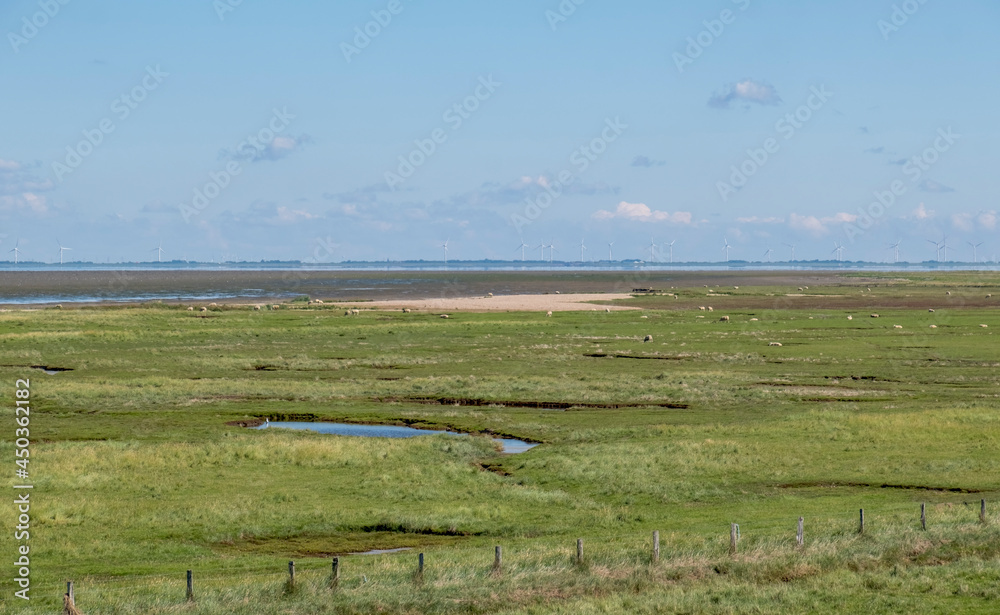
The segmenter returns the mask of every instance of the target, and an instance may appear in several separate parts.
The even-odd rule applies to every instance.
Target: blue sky
[[[578,260],[582,238],[588,259],[606,259],[613,240],[615,259],[648,257],[650,240],[658,243],[657,259],[668,257],[663,244],[674,241],[675,260],[720,260],[725,239],[734,259],[788,258],[792,243],[799,259],[827,258],[840,242],[846,259],[887,260],[898,240],[902,260],[934,260],[933,241],[948,236],[949,258],[971,260],[969,241],[982,243],[979,258],[999,255],[996,142],[999,4],[985,0],[941,0],[805,2],[788,0],[628,1],[578,0],[283,2],[259,0],[177,0],[161,3],[102,0],[13,0],[0,4],[1,47],[0,218],[4,252],[19,240],[23,258],[57,261],[59,240],[74,260],[148,260],[162,241],[165,259],[291,259],[320,261],[440,258],[447,239],[450,259],[519,259],[518,245],[556,244],[556,259]]]

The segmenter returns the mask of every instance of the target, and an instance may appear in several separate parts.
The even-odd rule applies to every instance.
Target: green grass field
[[[454,314],[446,321],[432,314],[370,311],[349,318],[336,306],[285,303],[276,311],[231,307],[202,312],[166,305],[0,311],[5,435],[0,450],[14,486],[14,380],[31,378],[31,603],[13,597],[14,583],[5,580],[0,612],[58,613],[66,580],[74,580],[77,605],[83,613],[844,613],[848,612],[991,613],[1000,599],[1000,390],[999,313],[984,296],[1000,293],[1000,276],[981,274],[868,274],[833,286],[682,287],[624,302],[643,310],[617,312]],[[248,430],[233,423],[262,417],[400,424],[465,431],[478,437],[432,436],[406,440],[361,439],[282,430]],[[487,434],[509,435],[543,444],[524,454],[502,456]],[[4,562],[15,558],[15,508],[0,505]],[[185,603],[185,572],[194,569],[196,602]],[[339,587],[328,588],[332,556],[341,556]],[[741,526],[738,553],[729,553],[730,523]],[[651,562],[652,531],[661,534],[661,561]],[[492,571],[495,544],[504,547],[504,569]],[[286,586],[288,560],[296,561],[297,585]],[[798,517],[805,518],[805,546],[796,547]],[[412,550],[380,555],[352,554],[395,547]],[[423,578],[415,576],[419,551],[427,558]],[[584,562],[575,562],[577,537],[584,539]],[[72,368],[52,376],[30,366]],[[920,529],[920,503],[927,505],[927,531]],[[857,534],[860,508],[865,508],[866,532]],[[987,524],[978,520],[981,499],[987,500]]]

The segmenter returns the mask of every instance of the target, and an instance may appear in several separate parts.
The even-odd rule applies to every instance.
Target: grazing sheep
[[[280,305],[271,305],[271,310],[278,310],[280,307]]]
[[[703,306],[699,306],[699,310],[701,311],[705,311],[706,309],[707,308]]]
[[[610,313],[611,312],[610,308],[607,308],[605,309],[606,313]]]
[[[640,318],[644,319],[648,319],[648,316],[644,315],[643,314]]]
[[[936,329],[937,327],[937,325],[933,325],[933,324],[929,326],[929,328]]]
[[[928,312],[931,313],[935,313],[935,310],[933,309],[929,309]]]
[[[644,338],[643,342],[651,342],[653,339],[652,335],[646,335]]]
[[[739,290],[739,286],[734,286],[735,291],[736,290]]]
[[[980,327],[983,328],[988,328],[988,325],[984,324],[980,324]]]
[[[200,308],[200,312],[207,312],[208,310],[208,308],[203,306],[203,307]]]
[[[853,321],[853,316],[849,315],[847,316],[847,320],[851,321],[852,319]]]
[[[781,347],[782,345],[781,343],[777,342],[770,342],[769,345],[771,347]]]
[[[553,313],[552,311],[548,311],[546,314],[547,317],[551,317]]]
[[[751,318],[750,321],[753,322],[757,322],[760,320],[756,318]]]
[[[707,309],[707,311],[711,312],[714,311],[713,308],[714,307],[708,306]]]
[[[345,310],[344,316],[350,316],[352,315],[352,311],[351,310],[347,310],[346,312]]]
[[[894,329],[903,329],[903,326],[899,325],[893,325]]]
[[[728,316],[724,316],[720,318],[720,322],[728,322],[730,321],[730,317]]]
[[[188,306],[187,311],[193,311],[194,309],[193,307],[189,307]]]
[[[801,286],[800,288],[799,286],[798,291],[802,291],[804,290]]]
[[[254,311],[259,311],[261,310],[261,306],[259,305],[254,305],[253,308]]]
[[[358,309],[353,309],[352,311],[353,315],[360,315],[360,310]]]
[[[450,317],[449,315],[445,314],[444,314],[439,317],[442,319],[449,319]]]
[[[405,313],[411,313],[411,310],[408,308],[403,308],[402,312]]]
[[[988,299],[992,298],[992,294],[987,294],[986,297]]]
[[[869,317],[873,318],[877,318],[881,317],[878,315],[880,314],[874,313],[869,315],[871,316]]]
[[[487,297],[491,298],[495,295],[491,292],[487,294]]]

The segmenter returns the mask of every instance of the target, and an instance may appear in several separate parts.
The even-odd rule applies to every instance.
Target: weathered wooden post
[[[730,539],[730,554],[734,556],[737,552],[737,524],[733,523],[731,524]]]
[[[289,579],[288,583],[290,588],[294,588],[295,584],[295,565],[294,561],[289,561],[288,567],[289,573]]]
[[[804,546],[804,518],[800,516],[798,520],[796,539],[798,546]]]
[[[576,563],[581,566],[583,562],[583,539],[577,539],[577,544]]]
[[[660,540],[659,531],[653,531],[653,563],[658,563],[660,558]]]
[[[331,587],[337,587],[339,583],[340,577],[340,566],[339,557],[332,557],[332,567],[331,582],[330,580]]]
[[[921,503],[921,512],[920,517],[922,530],[926,530],[926,503]]]
[[[186,599],[189,601],[194,601],[193,584],[193,570],[187,570],[186,577],[187,582]]]
[[[500,573],[502,568],[502,547],[498,545],[495,548],[495,559],[493,569],[494,573]]]
[[[864,509],[859,509],[859,526],[858,533],[863,535],[865,527]]]
[[[67,581],[67,594],[71,603],[75,604],[74,585],[74,581]]]
[[[981,523],[986,523],[986,506],[985,499],[981,499],[981,505],[979,518]]]
[[[424,553],[419,553],[418,558],[418,575],[422,576],[424,572]]]

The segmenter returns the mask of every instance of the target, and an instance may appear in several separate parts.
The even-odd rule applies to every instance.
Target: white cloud
[[[926,220],[934,217],[935,213],[933,210],[928,210],[924,203],[920,203],[918,207],[912,212],[913,216],[918,220]]]
[[[312,214],[303,210],[292,210],[283,206],[278,206],[276,212],[276,221],[286,223],[292,223],[304,220],[310,220],[319,218],[320,216]]]
[[[976,214],[968,213],[954,214],[951,219],[953,226],[962,231],[972,231],[978,228],[989,230],[995,230],[998,220],[996,211],[982,211]]]
[[[651,222],[664,222],[688,225],[692,223],[692,214],[688,212],[676,212],[672,214],[664,211],[652,210],[647,205],[640,203],[630,203],[621,201],[614,212],[604,210],[600,210],[593,215],[594,219],[601,220],[609,220],[617,218],[636,221]]]
[[[751,217],[743,217],[737,218],[737,222],[749,224],[780,224],[785,222],[784,218],[776,217],[770,217],[762,218],[755,216]]]
[[[841,212],[832,216],[819,218],[815,216],[803,216],[798,214],[792,213],[789,219],[789,225],[795,229],[808,231],[817,234],[826,234],[829,230],[828,226],[832,224],[842,224],[853,223],[858,219],[857,215]]]
[[[735,102],[751,103],[763,105],[776,105],[782,102],[774,87],[766,83],[750,79],[746,79],[728,87],[726,91],[714,94],[707,103],[711,107],[727,109]]]

